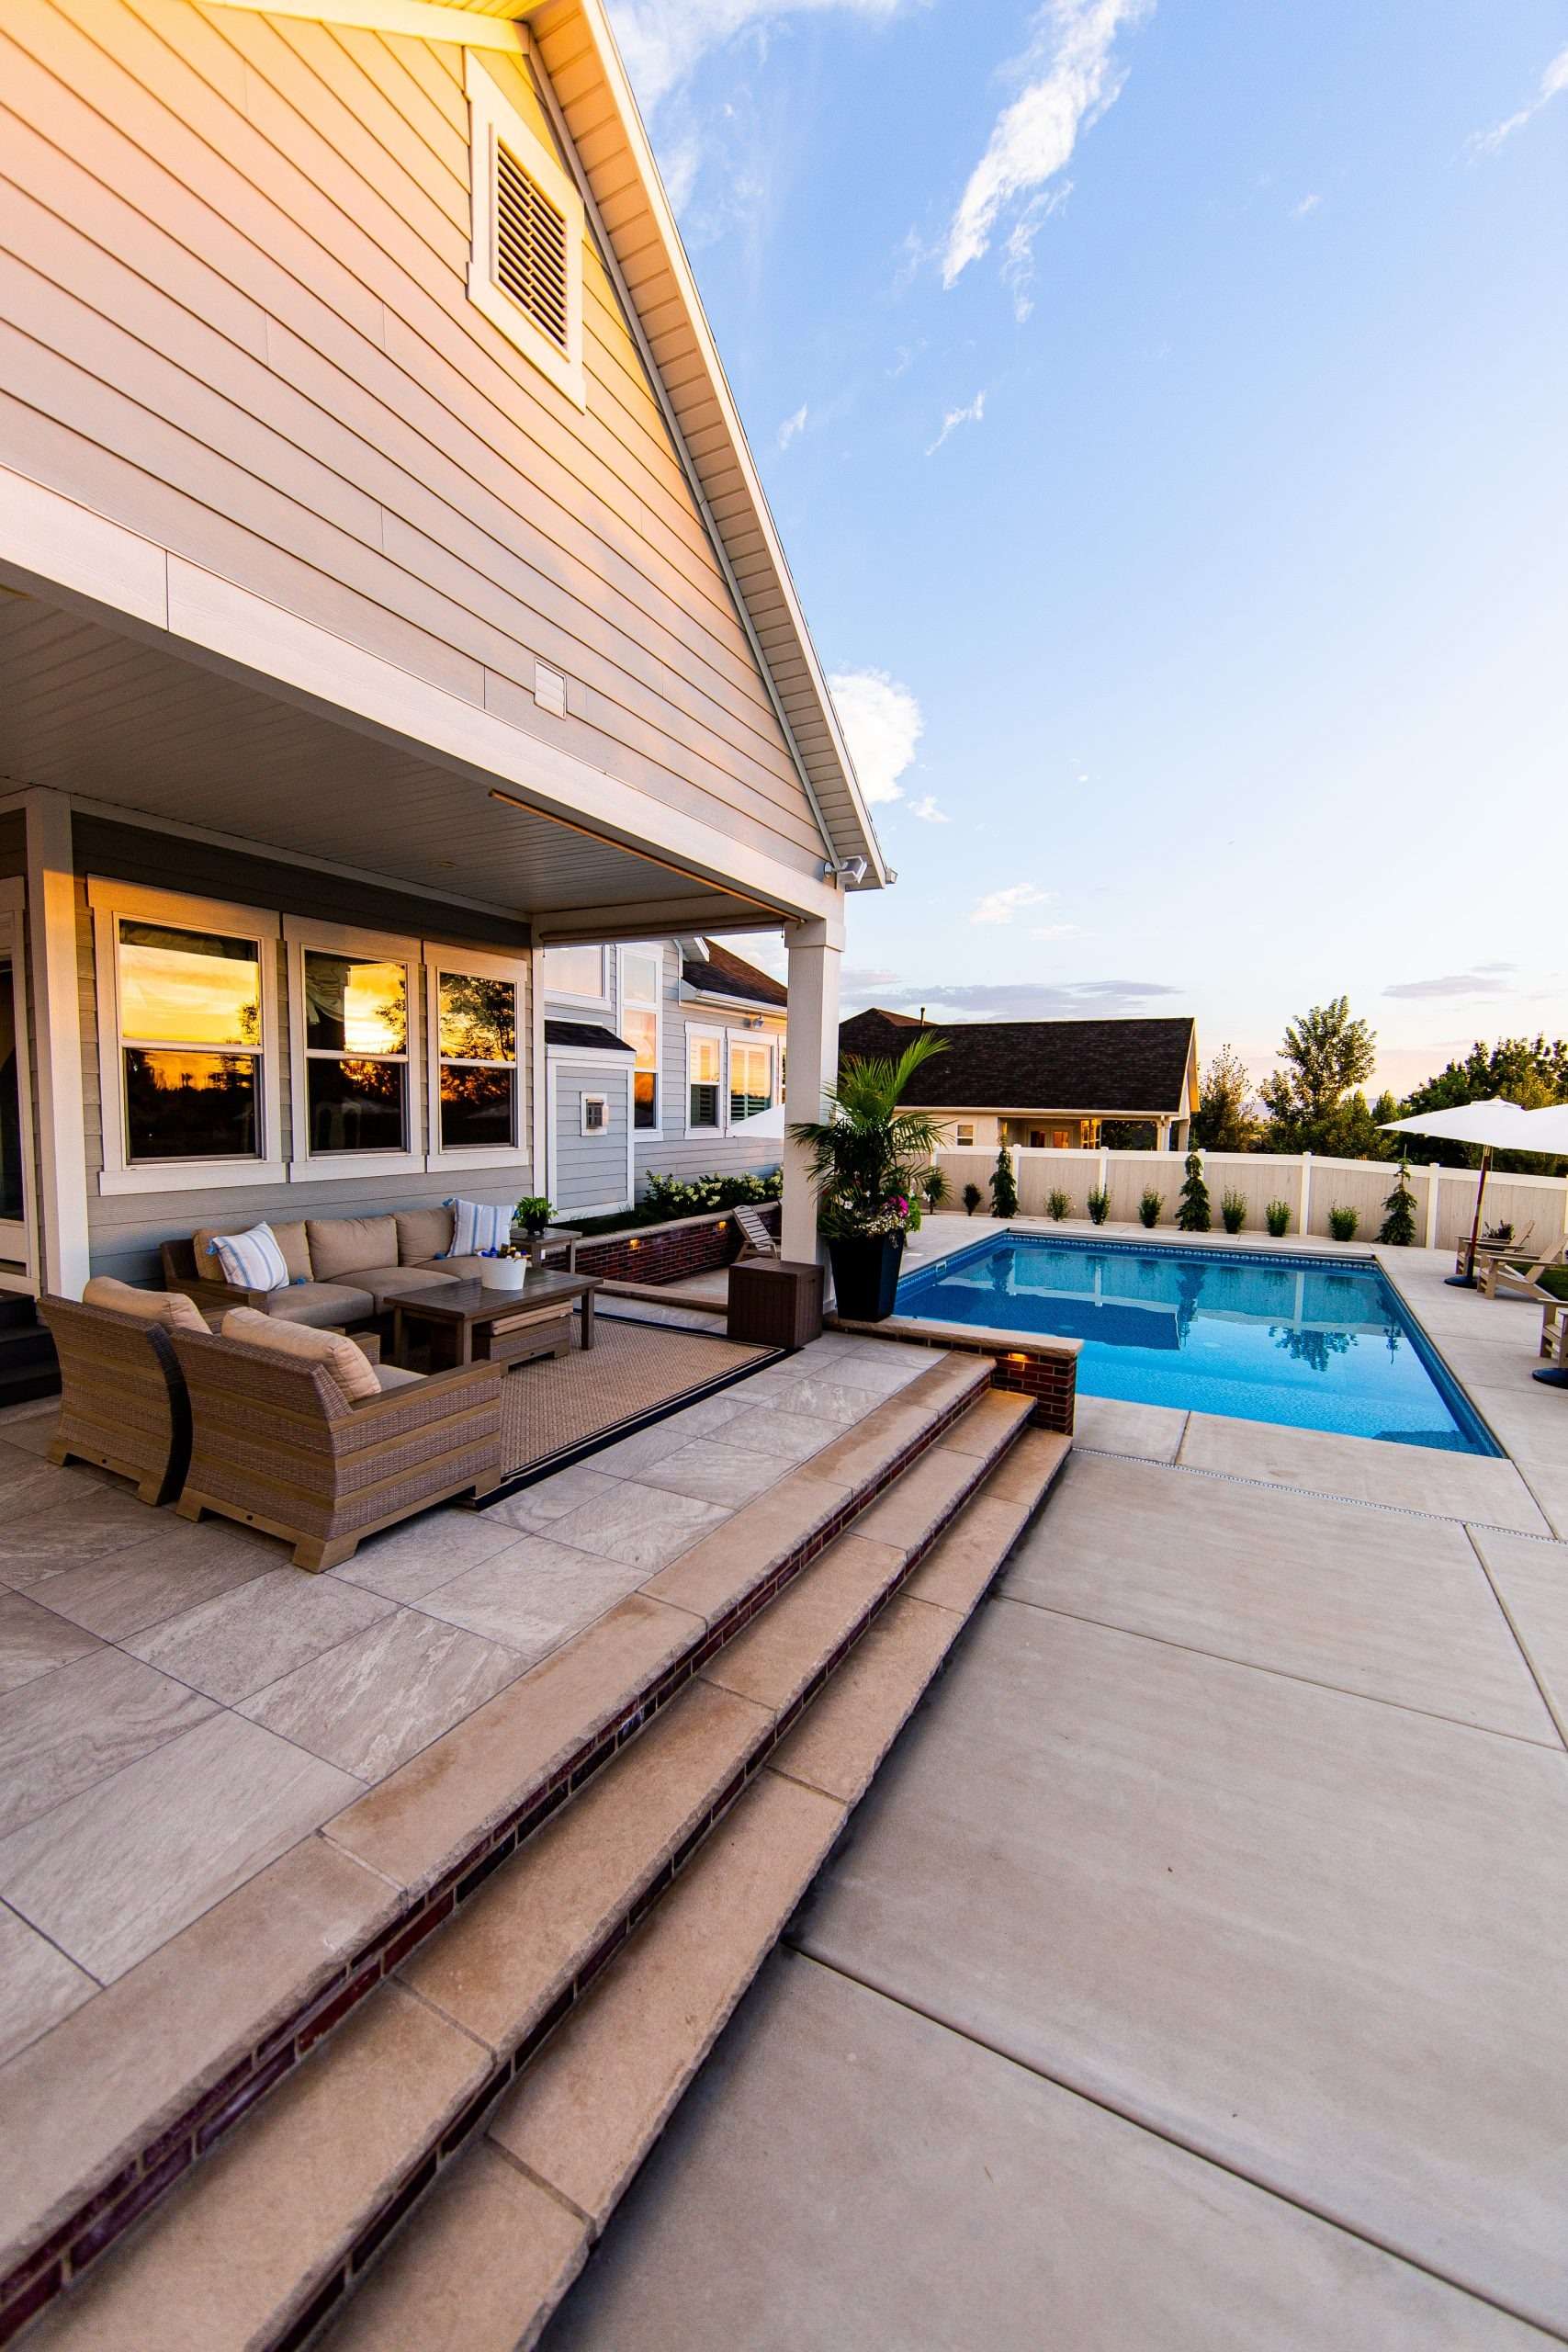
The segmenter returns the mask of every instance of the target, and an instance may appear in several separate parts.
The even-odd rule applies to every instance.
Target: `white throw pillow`
[[[511,1205],[493,1206],[458,1199],[445,1202],[444,1205],[454,1210],[454,1232],[450,1249],[446,1254],[454,1257],[468,1257],[493,1250],[509,1244],[514,1211]]]
[[[233,1286],[269,1293],[288,1287],[290,1279],[282,1250],[269,1225],[265,1222],[239,1235],[213,1237],[211,1247],[221,1266],[225,1281]]]
[[[235,1308],[224,1315],[221,1336],[272,1351],[302,1364],[323,1364],[348,1402],[363,1401],[381,1394],[376,1372],[366,1354],[348,1337],[279,1319],[250,1308]]]

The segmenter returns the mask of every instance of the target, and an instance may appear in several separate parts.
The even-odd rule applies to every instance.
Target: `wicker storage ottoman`
[[[771,1259],[736,1262],[729,1270],[728,1334],[733,1340],[798,1351],[821,1333],[824,1271],[820,1264]]]

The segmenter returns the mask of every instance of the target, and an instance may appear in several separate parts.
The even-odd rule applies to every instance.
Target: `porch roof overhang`
[[[794,866],[574,757],[546,739],[423,683],[187,565],[95,514],[0,469],[0,790],[46,786],[132,822],[191,831],[526,921],[537,944],[748,929],[796,919],[841,921],[843,899],[803,852]],[[130,605],[111,608],[68,584],[73,555],[85,580],[117,582]],[[49,574],[28,568],[28,521],[49,545]]]

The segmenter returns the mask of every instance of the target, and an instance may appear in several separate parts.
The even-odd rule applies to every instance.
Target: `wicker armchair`
[[[501,1365],[487,1363],[424,1378],[391,1372],[381,1375],[389,1385],[377,1397],[349,1404],[325,1365],[293,1363],[274,1351],[219,1336],[179,1332],[173,1345],[190,1396],[192,1430],[189,1471],[176,1510],[193,1521],[209,1510],[292,1542],[294,1564],[313,1573],[333,1567],[352,1557],[360,1540],[439,1501],[465,1493],[483,1495],[500,1482]]]
[[[62,1378],[62,1406],[57,1431],[48,1449],[49,1459],[60,1466],[75,1458],[108,1469],[135,1481],[139,1499],[154,1506],[168,1500],[181,1488],[190,1455],[191,1417],[186,1387],[167,1329],[140,1317],[45,1294],[38,1308],[54,1340]]]

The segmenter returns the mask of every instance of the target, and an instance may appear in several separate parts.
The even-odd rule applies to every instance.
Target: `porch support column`
[[[90,1272],[87,1183],[71,810],[68,799],[53,791],[39,790],[28,795],[26,816],[27,900],[30,982],[38,1046],[33,1070],[40,1175],[39,1261],[44,1289],[78,1299]]]
[[[826,1114],[828,1089],[836,1082],[839,1061],[840,971],[843,933],[842,923],[816,921],[795,924],[787,934],[786,1120],[813,1119]],[[815,1193],[809,1179],[807,1157],[785,1134],[781,1250],[785,1260],[814,1263],[819,1255]]]

